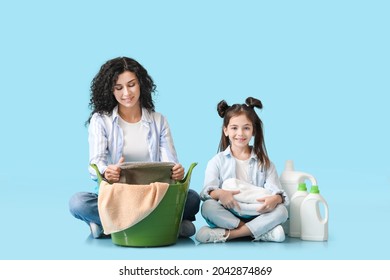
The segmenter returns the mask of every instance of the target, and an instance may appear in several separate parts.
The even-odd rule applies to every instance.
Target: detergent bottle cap
[[[314,185],[313,185],[310,190],[310,193],[319,194],[320,192],[318,186]]]
[[[298,187],[298,191],[307,191],[306,183],[299,183]]]

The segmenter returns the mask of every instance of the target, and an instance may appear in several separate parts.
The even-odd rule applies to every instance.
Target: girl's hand
[[[257,210],[257,212],[261,213],[265,213],[270,212],[279,204],[282,203],[282,199],[280,195],[273,195],[269,196],[257,199],[256,200],[263,203]]]
[[[240,191],[239,190],[233,191],[228,191],[220,189],[211,191],[210,196],[213,198],[220,201],[220,202],[225,208],[230,209],[235,209],[240,210],[239,204],[237,202],[234,197],[234,195],[240,193]]]
[[[119,181],[120,177],[121,167],[120,169],[119,165],[124,162],[124,157],[121,157],[121,158],[117,164],[115,165],[109,165],[103,175],[105,179],[107,179],[110,183],[114,183]]]
[[[171,178],[175,180],[182,180],[184,177],[184,173],[185,171],[181,164],[175,164],[172,169],[172,173]]]

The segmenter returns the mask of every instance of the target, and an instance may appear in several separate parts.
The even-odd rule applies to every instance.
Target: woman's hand
[[[174,180],[182,180],[184,177],[184,172],[185,172],[184,168],[181,164],[177,163],[179,164],[175,164],[172,169],[172,173],[171,178]]]
[[[120,169],[119,165],[124,162],[124,157],[121,157],[121,158],[117,164],[113,165],[108,165],[103,175],[105,179],[106,179],[111,183],[115,183],[119,181],[120,177],[121,167]]]
[[[277,195],[273,195],[257,199],[255,199],[259,202],[263,203],[257,210],[257,212],[261,213],[265,213],[270,212],[279,204],[282,203],[282,199],[280,195],[278,193]]]
[[[235,209],[240,210],[240,207],[237,201],[235,200],[234,195],[235,195],[241,192],[239,190],[233,191],[227,191],[225,190],[220,189],[210,192],[210,196],[215,199],[220,201],[220,202],[225,208],[230,209]]]

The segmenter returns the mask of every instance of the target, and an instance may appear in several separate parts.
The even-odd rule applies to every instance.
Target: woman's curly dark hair
[[[145,108],[151,111],[155,110],[154,102],[152,98],[152,93],[154,93],[156,89],[156,85],[154,84],[153,80],[144,67],[134,59],[126,57],[118,57],[108,61],[102,65],[99,71],[92,81],[91,84],[91,94],[89,106],[92,111],[86,123],[87,124],[90,122],[91,118],[94,113],[105,114],[111,115],[113,109],[118,103],[113,93],[114,87],[117,81],[119,75],[126,71],[133,72],[137,77],[140,87],[140,101],[141,107]]]
[[[246,104],[234,104],[229,106],[225,100],[220,101],[217,106],[217,111],[220,117],[223,118],[223,122],[222,133],[219,147],[219,151],[224,151],[229,145],[229,137],[224,135],[224,127],[227,127],[231,118],[244,114],[251,121],[253,125],[254,139],[254,143],[253,150],[260,162],[268,168],[270,165],[270,161],[267,152],[264,139],[263,124],[261,120],[256,113],[254,109],[255,107],[259,109],[263,108],[261,101],[253,97],[249,97],[245,100]]]

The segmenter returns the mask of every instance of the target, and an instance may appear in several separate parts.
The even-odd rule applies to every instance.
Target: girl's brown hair
[[[255,107],[259,109],[263,108],[261,101],[257,99],[252,97],[248,97],[245,101],[246,104],[236,104],[229,106],[225,100],[220,101],[217,106],[217,110],[220,117],[223,118],[223,122],[221,138],[219,146],[219,151],[224,151],[229,145],[229,137],[224,135],[224,127],[227,127],[231,118],[244,114],[251,121],[253,126],[254,140],[253,150],[260,162],[262,164],[268,168],[270,164],[270,161],[267,152],[264,140],[263,125],[261,120],[256,113],[254,109]]]

